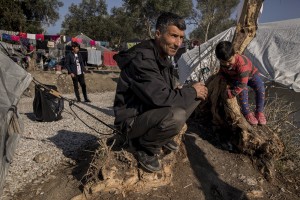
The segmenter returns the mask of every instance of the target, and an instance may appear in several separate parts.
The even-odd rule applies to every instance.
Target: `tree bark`
[[[247,46],[252,40],[255,36],[257,28],[257,22],[260,10],[262,6],[263,2],[263,0],[245,0],[244,3],[241,14],[240,18],[239,18],[234,37],[232,43],[233,41],[234,48],[237,53],[241,54],[243,53]]]

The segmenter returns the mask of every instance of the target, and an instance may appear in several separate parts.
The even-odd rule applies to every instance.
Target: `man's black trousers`
[[[86,86],[85,81],[84,74],[79,74],[81,75],[75,75],[75,77],[72,77],[73,84],[74,88],[75,95],[78,101],[82,100],[81,99],[80,97],[78,83],[79,83],[82,89],[82,92],[85,100],[89,99],[87,97]]]
[[[190,105],[185,109],[177,107],[167,107],[150,110],[136,117],[130,131],[129,130],[128,135],[129,139],[138,139],[140,146],[145,150],[153,154],[159,154],[162,146],[168,143],[172,138],[178,134],[184,125],[186,121],[198,105],[199,105],[200,101],[195,101],[195,103]]]

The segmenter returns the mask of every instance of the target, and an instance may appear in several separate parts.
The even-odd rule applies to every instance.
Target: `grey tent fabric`
[[[246,49],[244,54],[250,58],[253,63],[259,70],[265,80],[279,83],[298,92],[300,92],[300,43],[300,18],[296,19],[260,24],[258,25],[258,29],[256,33],[256,37],[252,40]],[[182,84],[189,81],[198,81],[201,74],[201,68],[208,67],[212,70],[210,72],[214,71],[214,67],[218,66],[218,64],[214,54],[215,45],[220,41],[225,40],[231,41],[234,34],[235,28],[230,28],[211,39],[205,43],[200,45],[200,55],[198,48],[195,48],[182,55],[178,62],[179,79]],[[208,76],[211,74],[205,74]]]
[[[226,40],[231,41],[235,32],[235,28],[231,28],[206,41],[208,42],[201,44],[198,48],[198,46],[184,53],[178,61],[178,66],[179,82],[182,84],[186,82],[195,81],[204,81],[216,70],[217,62],[214,52],[216,45],[221,41]],[[204,68],[208,68],[211,70],[203,72]]]
[[[254,65],[258,68],[261,74],[267,79],[286,86],[292,89],[297,92],[300,92],[300,22],[300,18],[296,19],[267,23],[259,25],[257,32],[257,35],[250,43],[245,51],[245,55],[249,57],[252,61]]]
[[[23,124],[19,114],[17,110],[17,105],[19,101],[21,96],[26,89],[29,85],[32,79],[31,75],[5,55],[0,51],[0,193],[2,193],[3,186],[5,181],[5,175],[6,177],[8,167],[12,160],[18,139],[23,131]]]

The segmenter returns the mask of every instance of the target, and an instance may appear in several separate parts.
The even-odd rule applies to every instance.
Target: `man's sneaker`
[[[259,112],[258,111],[255,115],[256,118],[258,122],[258,124],[263,125],[265,125],[267,121],[266,122],[266,118],[264,114],[265,113]]]
[[[158,159],[158,157],[157,155],[153,155],[153,156],[147,154],[146,152],[142,151],[137,151],[137,156],[138,160],[142,167],[143,167],[147,170],[151,172],[156,172],[161,170],[161,165]]]
[[[250,125],[257,125],[258,124],[258,120],[257,120],[252,112],[246,115],[245,116],[246,121],[247,120]]]
[[[177,144],[174,140],[170,140],[167,144],[163,145],[163,147],[171,151],[177,151],[179,148]]]
[[[85,103],[86,101],[87,103],[92,101],[88,99],[85,99]]]

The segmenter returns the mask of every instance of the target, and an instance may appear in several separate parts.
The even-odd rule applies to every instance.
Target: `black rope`
[[[110,135],[117,134],[124,135],[120,131],[112,127],[91,113],[87,111],[73,102],[75,101],[62,96],[60,93],[46,86],[38,81],[34,78],[33,77],[33,82],[37,85],[38,85],[42,87],[46,90],[48,91],[45,91],[57,97],[65,100],[68,102],[69,102],[69,106],[72,111],[77,118],[82,122],[89,128],[102,135]],[[113,130],[113,133],[109,134],[102,133],[98,131],[94,128],[90,126],[80,118],[72,108],[72,106],[74,106],[87,114],[92,117],[96,120],[100,122],[109,128]]]
[[[98,133],[104,135],[111,135],[117,133],[122,134],[121,132],[114,128],[109,125],[91,113],[87,111],[81,107],[76,104],[74,104],[76,103],[72,100],[67,99],[68,103],[69,101],[69,106],[72,111],[77,118],[88,127]],[[113,130],[113,131],[114,132],[109,134],[101,133],[94,128],[90,126],[80,118],[77,114],[73,109],[72,106],[74,106],[87,114],[92,117],[96,120],[100,122],[106,126]]]

